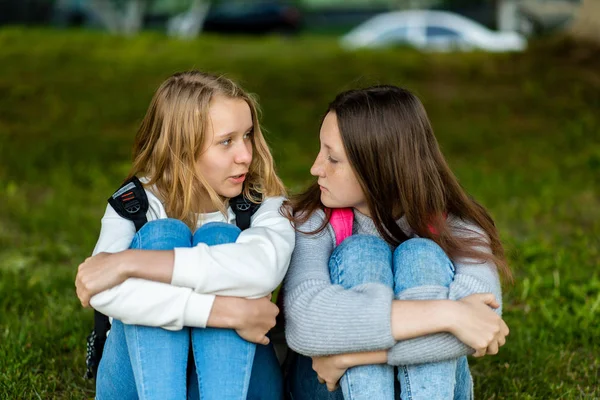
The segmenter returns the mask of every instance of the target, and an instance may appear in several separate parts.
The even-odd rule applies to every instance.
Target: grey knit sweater
[[[314,356],[388,349],[388,364],[403,365],[434,362],[451,359],[469,354],[474,351],[449,333],[439,333],[397,342],[393,339],[391,325],[391,306],[394,295],[392,289],[380,283],[367,283],[347,290],[331,283],[327,264],[335,246],[335,233],[329,224],[321,233],[314,235],[296,234],[296,244],[284,283],[285,295],[286,338],[290,348],[303,355]],[[453,261],[455,268],[455,277],[449,288],[438,286],[427,286],[412,288],[401,293],[397,300],[449,299],[456,300],[475,293],[492,292],[501,305],[501,287],[496,266],[490,262],[483,264],[461,259]],[[355,210],[353,234],[379,235],[372,220],[367,216]],[[448,223],[457,235],[482,235],[481,229],[449,215]],[[318,211],[303,225],[298,228],[303,232],[314,231],[324,220],[324,212]],[[399,226],[410,236],[414,236],[404,220],[399,220]],[[466,234],[464,227],[471,232]],[[501,315],[501,306],[497,311]]]

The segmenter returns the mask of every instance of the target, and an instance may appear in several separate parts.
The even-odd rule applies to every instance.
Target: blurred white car
[[[525,37],[516,32],[505,32],[493,31],[478,23],[465,17],[451,12],[428,10],[403,11],[382,13],[371,18],[352,30],[341,38],[342,47],[353,49],[363,47],[384,47],[392,45],[407,44],[423,50],[442,51],[461,50],[465,51],[478,49],[492,52],[513,51],[520,51],[525,49],[527,45]]]

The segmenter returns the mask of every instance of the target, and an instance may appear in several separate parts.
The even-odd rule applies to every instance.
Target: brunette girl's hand
[[[455,302],[456,306],[452,325],[450,332],[456,336],[461,341],[475,350],[474,356],[479,357],[489,354],[497,354],[499,347],[505,344],[505,337],[509,334],[509,330],[505,322],[491,309],[500,307],[492,293],[485,293],[483,294],[476,294],[468,296]]]
[[[316,372],[320,383],[326,383],[328,391],[335,391],[338,386],[338,382],[345,373],[347,369],[343,361],[344,354],[336,355],[314,357],[312,359],[312,369]]]
[[[113,254],[109,253],[100,253],[92,257],[88,257],[83,263],[79,265],[75,281],[77,295],[83,307],[90,307],[90,298],[96,294],[113,287],[121,283],[127,279],[127,275],[120,266],[120,264],[117,259],[118,253]]]
[[[234,321],[234,328],[239,335],[244,339],[251,342],[264,345],[268,345],[270,341],[266,334],[276,325],[276,317],[279,313],[279,308],[271,302],[271,295],[256,299],[232,298],[236,301],[235,309],[236,317]]]

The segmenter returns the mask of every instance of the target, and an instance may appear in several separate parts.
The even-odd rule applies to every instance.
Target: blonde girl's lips
[[[233,176],[228,179],[232,180],[235,184],[243,183],[246,177],[246,174],[240,174],[242,175]]]

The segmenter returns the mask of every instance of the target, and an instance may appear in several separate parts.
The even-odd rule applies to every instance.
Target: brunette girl
[[[285,283],[286,336],[290,347],[299,353],[289,374],[289,389],[293,399],[393,399],[396,395],[404,399],[468,399],[472,397],[472,383],[466,355],[496,354],[509,331],[501,317],[501,289],[498,271],[511,277],[497,232],[489,213],[463,190],[441,153],[423,105],[411,92],[395,86],[376,86],[340,93],[330,105],[321,125],[320,150],[310,172],[318,179],[306,192],[292,200],[293,212],[288,215],[297,227],[296,246]],[[350,222],[350,236],[342,241],[330,223],[330,218],[339,216],[342,209]]]

